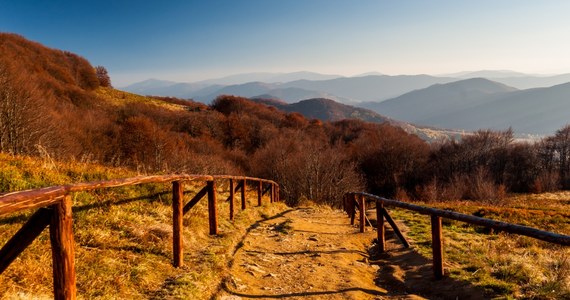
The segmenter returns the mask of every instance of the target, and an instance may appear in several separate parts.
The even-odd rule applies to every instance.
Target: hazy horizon
[[[193,82],[235,74],[257,72],[295,72],[303,70],[320,73],[348,76],[374,71],[389,75],[410,74],[428,74],[435,75],[478,70],[510,70],[532,74],[551,74],[570,73],[570,38],[565,30],[570,26],[566,13],[570,8],[570,1],[492,1],[462,2],[445,0],[396,2],[390,1],[270,1],[172,1],[162,4],[133,1],[102,1],[87,3],[66,0],[46,2],[23,0],[2,3],[0,14],[0,31],[12,32],[54,48],[67,50],[82,55],[95,65],[102,65],[107,68],[116,86],[123,86],[150,78],[187,82]]]

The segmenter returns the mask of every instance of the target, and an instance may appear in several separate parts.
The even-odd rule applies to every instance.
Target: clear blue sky
[[[437,74],[486,69],[506,69],[531,73],[570,73],[570,0],[488,0],[466,1],[459,0],[375,1],[296,0],[162,1],[136,1],[0,0],[0,31],[17,33],[51,47],[71,51],[86,57],[92,64],[106,66],[116,87],[149,78],[156,78],[180,81],[192,81],[246,72],[287,72],[304,70],[332,74],[351,75],[373,71],[389,74]]]

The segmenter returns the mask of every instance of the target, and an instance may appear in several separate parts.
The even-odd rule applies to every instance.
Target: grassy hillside
[[[216,237],[209,237],[206,201],[202,201],[184,217],[185,267],[177,269],[172,266],[172,212],[169,184],[149,184],[140,186],[116,188],[74,195],[74,229],[76,249],[76,264],[78,296],[84,299],[135,299],[148,298],[207,299],[215,292],[225,273],[228,261],[247,228],[258,220],[269,217],[285,209],[283,203],[267,204],[258,208],[253,205],[258,200],[252,191],[249,208],[244,211],[236,210],[236,218],[234,222],[229,221],[228,203],[219,200],[219,227],[221,234]],[[134,175],[132,171],[104,168],[97,165],[73,163],[60,163],[26,157],[15,157],[0,153],[0,193],[16,190],[90,180],[100,180]],[[0,277],[0,299],[35,299],[52,298],[51,254],[48,230],[45,230]],[[20,227],[32,211],[0,217],[0,245],[4,244]],[[186,184],[189,198],[203,183]],[[226,198],[227,183],[218,185],[221,200]]]
[[[522,236],[500,232],[490,232],[484,228],[450,220],[444,220],[443,225],[444,247],[444,268],[451,277],[471,282],[505,298],[542,299],[567,299],[570,295],[570,248],[551,244]],[[570,235],[570,192],[552,193],[515,195],[504,200],[501,206],[486,205],[470,202],[425,203],[425,205],[533,227]],[[407,235],[412,241],[412,246],[425,256],[431,259],[431,229],[429,217],[415,213],[398,209],[390,209],[392,216],[405,224]]]

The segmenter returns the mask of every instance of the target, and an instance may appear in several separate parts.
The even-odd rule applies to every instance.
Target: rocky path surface
[[[391,230],[387,229],[387,253],[376,254],[376,248],[371,246],[377,232],[368,227],[366,233],[359,233],[357,226],[351,226],[349,220],[343,212],[319,207],[304,207],[289,210],[279,215],[257,223],[251,227],[235,251],[229,274],[216,298],[223,300],[256,299],[489,299],[483,291],[465,282],[460,282],[448,277],[438,281],[434,280],[430,261],[419,254],[412,248],[406,249],[396,240]],[[405,234],[406,227],[400,224]]]
[[[230,275],[226,281],[218,299],[228,300],[233,299],[267,299],[286,298],[319,299],[375,299],[387,294],[385,290],[375,285],[374,280],[379,267],[368,263],[368,248],[375,235],[374,231],[359,233],[356,227],[350,225],[349,220],[342,212],[325,208],[307,207],[290,210],[277,217],[261,222],[252,227],[235,253]]]

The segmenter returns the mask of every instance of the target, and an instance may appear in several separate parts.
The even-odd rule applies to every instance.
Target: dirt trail
[[[377,233],[368,227],[366,233],[359,233],[357,226],[351,226],[349,220],[344,213],[325,208],[305,207],[290,210],[273,218],[258,223],[252,227],[236,250],[229,275],[216,299],[228,300],[249,299],[425,299],[409,292],[427,290],[427,294],[422,294],[432,299],[454,299],[464,293],[457,293],[469,286],[451,281],[441,282],[442,286],[452,285],[442,290],[431,280],[430,263],[418,254],[393,243],[389,244],[393,251],[379,256],[368,250]],[[465,290],[466,294],[479,299],[484,295],[470,290]],[[458,297],[464,299],[473,297]]]
[[[341,212],[323,208],[310,207],[293,209],[277,217],[258,223],[256,227],[252,228],[235,254],[230,276],[219,299],[268,299],[293,297],[307,299],[373,299],[378,296],[385,295],[386,291],[373,284],[378,267],[367,264],[367,249],[375,233],[371,231],[360,235],[357,228],[350,225],[348,218]]]

